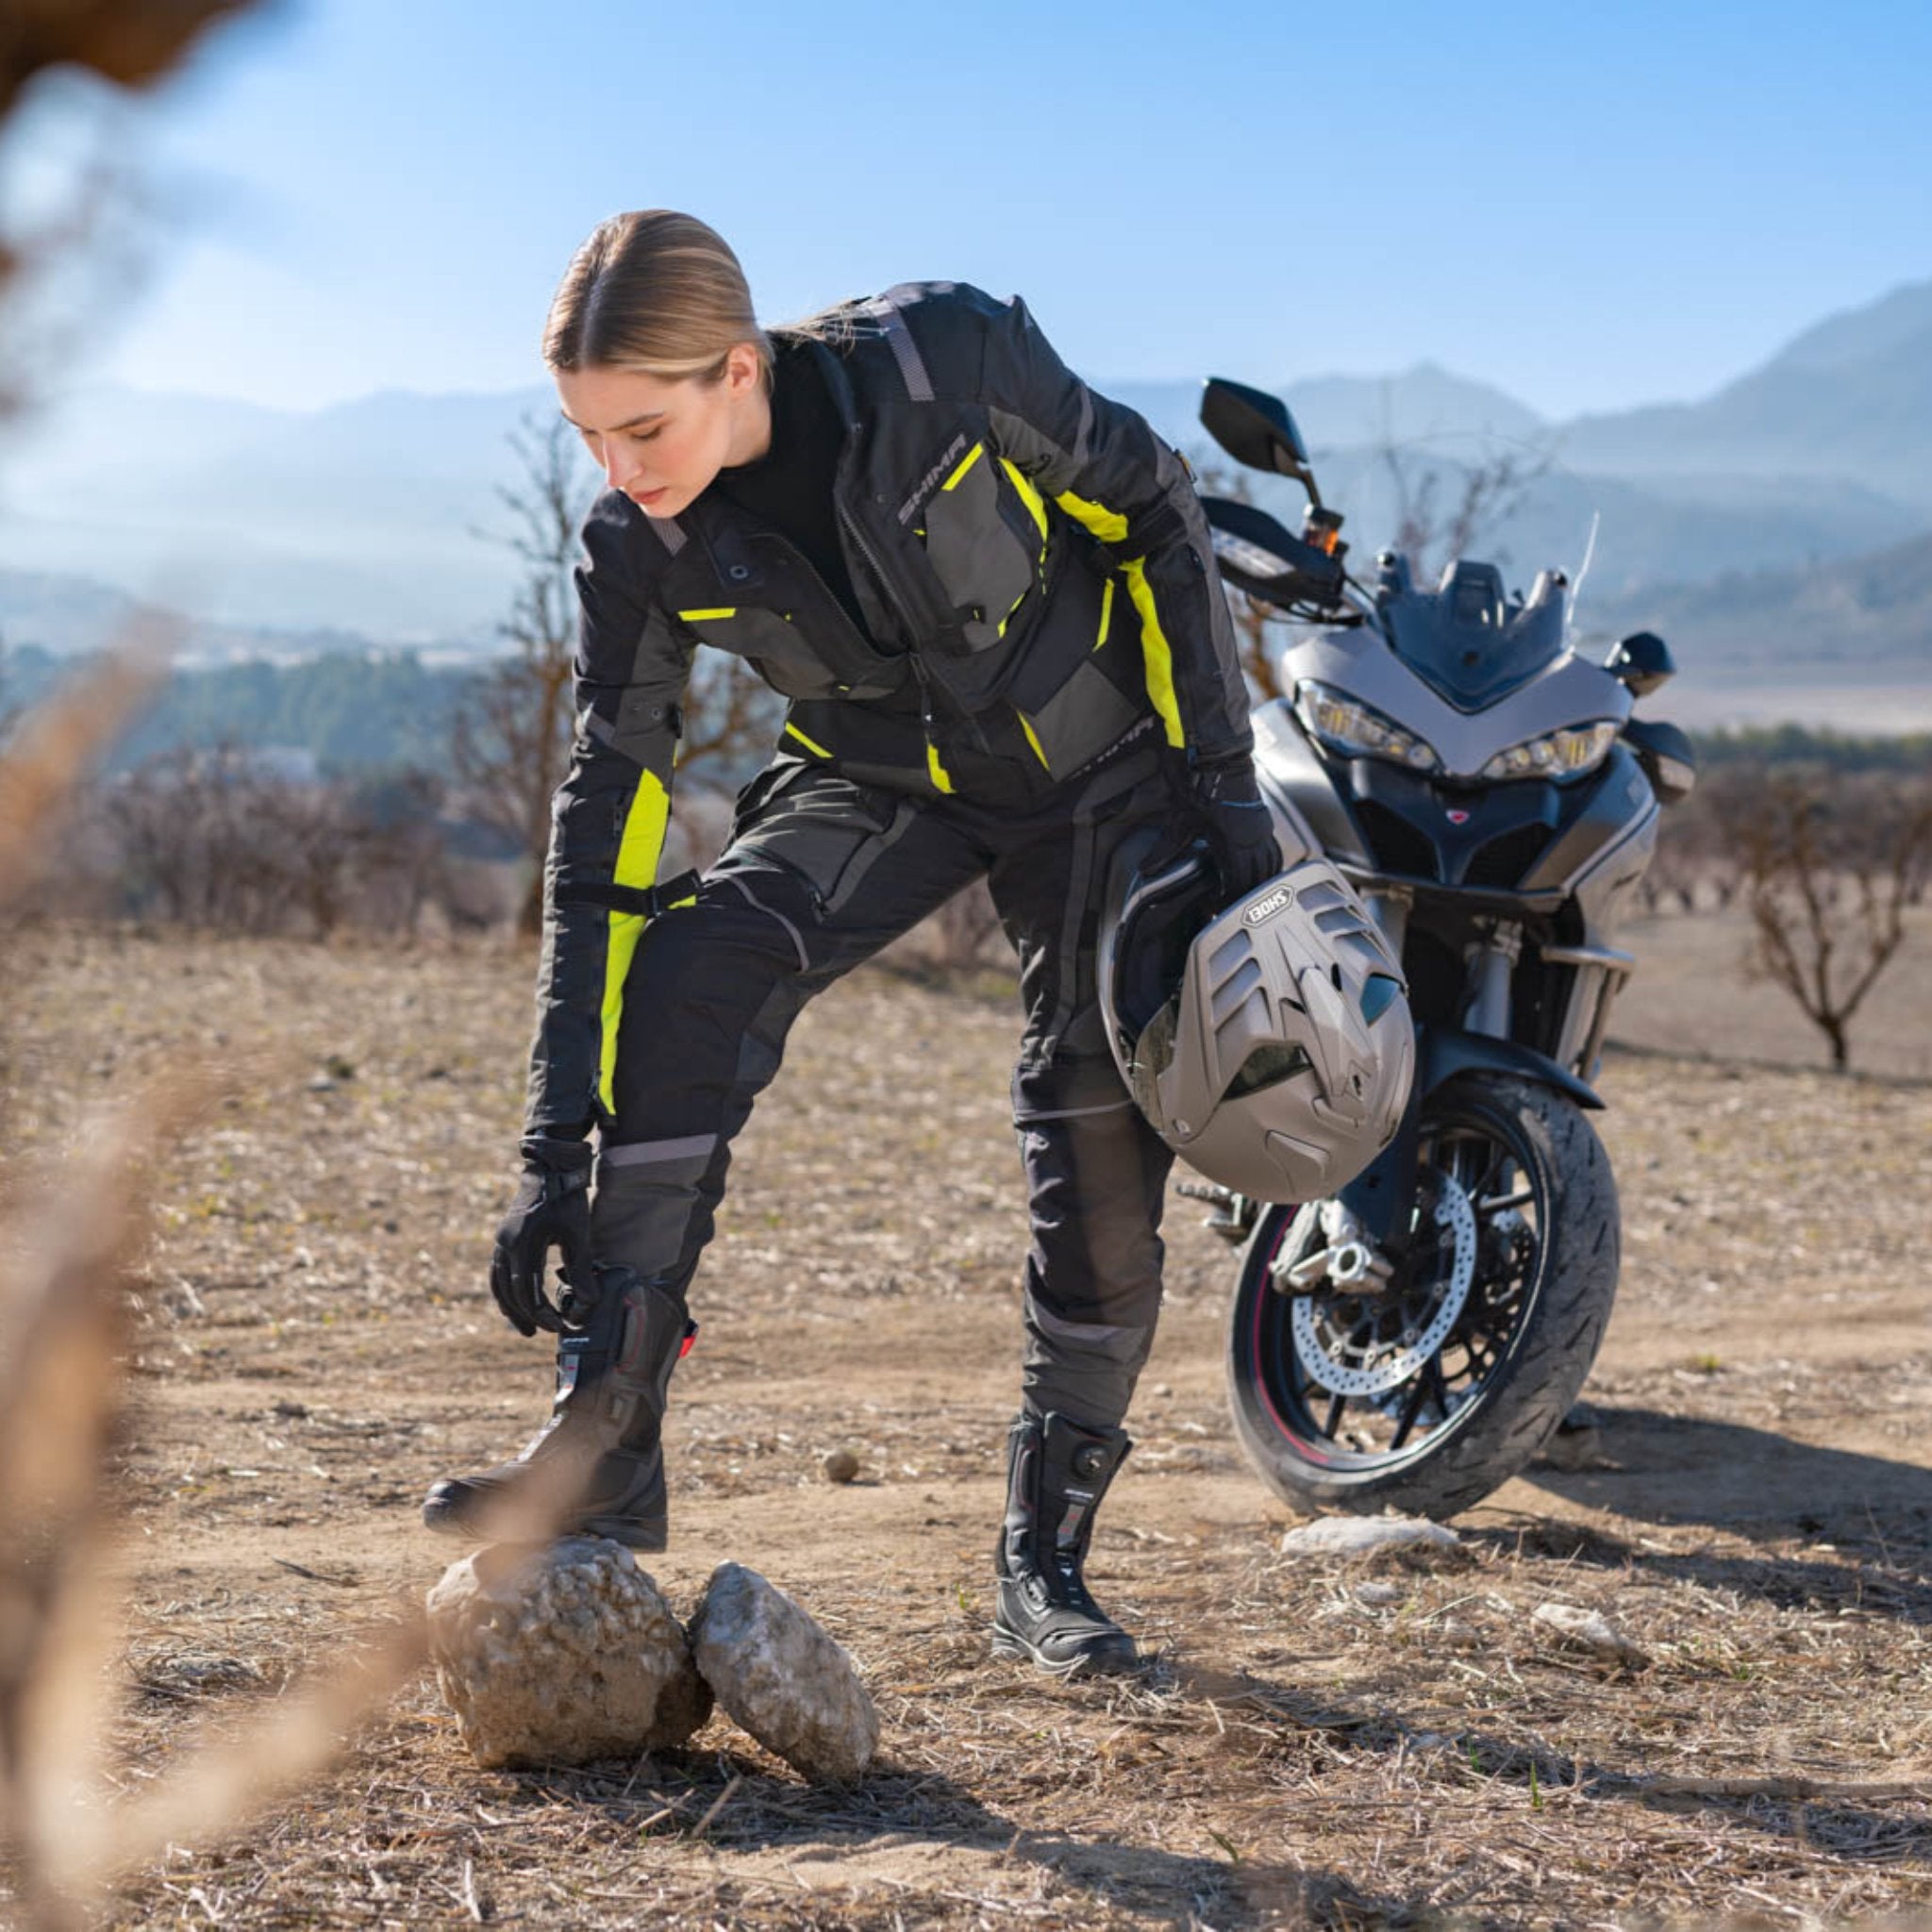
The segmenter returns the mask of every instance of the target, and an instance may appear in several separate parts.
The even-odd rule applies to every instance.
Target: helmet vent
[[[1372,1025],[1403,991],[1400,983],[1386,974],[1371,974],[1366,978],[1360,997],[1360,1010],[1365,1023]]]
[[[1261,994],[1263,976],[1259,965],[1250,957],[1243,957],[1229,974],[1212,987],[1210,993],[1211,1021],[1217,1030],[1224,1026],[1239,1009],[1252,998]]]

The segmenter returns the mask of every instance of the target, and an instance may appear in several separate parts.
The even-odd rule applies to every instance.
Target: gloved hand
[[[589,1187],[594,1153],[586,1141],[533,1136],[523,1141],[524,1171],[510,1207],[497,1229],[491,1273],[491,1291],[507,1319],[526,1338],[541,1328],[560,1333],[563,1317],[545,1292],[544,1274],[550,1248],[560,1249],[565,1282],[591,1279]]]
[[[1270,810],[1261,798],[1251,762],[1244,758],[1230,762],[1195,768],[1191,774],[1192,801],[1230,901],[1245,896],[1284,869]]]

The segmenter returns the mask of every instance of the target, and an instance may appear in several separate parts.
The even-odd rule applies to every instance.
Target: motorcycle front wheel
[[[1609,1317],[1619,1269],[1619,1208],[1608,1158],[1584,1113],[1557,1091],[1508,1077],[1462,1074],[1423,1102],[1411,1248],[1377,1294],[1294,1293],[1287,1272],[1325,1243],[1320,1203],[1265,1209],[1244,1251],[1228,1329],[1227,1376],[1237,1437],[1265,1484],[1296,1508],[1447,1517],[1473,1505],[1521,1470],[1552,1435],[1582,1389]]]

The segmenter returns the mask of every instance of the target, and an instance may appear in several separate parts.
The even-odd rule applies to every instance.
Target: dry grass
[[[706,1329],[675,1391],[673,1552],[652,1567],[685,1606],[720,1557],[750,1561],[798,1595],[859,1657],[887,1717],[886,1770],[856,1793],[817,1793],[722,1724],[684,1753],[591,1773],[478,1774],[424,1676],[358,1730],[341,1766],[220,1840],[184,1840],[116,1892],[116,1924],[1812,1924],[1919,1909],[1932,1902],[1931,1479],[1922,1441],[1932,1388],[1920,1274],[1932,1097],[1925,1090],[1646,1058],[1613,1060],[1607,1122],[1628,1222],[1624,1294],[1592,1397],[1606,1417],[1600,1466],[1516,1482],[1465,1522],[1466,1553],[1452,1567],[1363,1572],[1274,1556],[1283,1516],[1239,1460],[1217,1388],[1227,1253],[1176,1212],[1168,1317],[1133,1424],[1141,1442],[1101,1527],[1097,1586],[1158,1654],[1142,1683],[1058,1687],[988,1658],[985,1627],[1001,1424],[1013,1397],[1021,1203],[1002,1088],[1014,1029],[1002,991],[962,994],[873,972],[828,995],[801,1023],[788,1069],[746,1136],[696,1307]],[[448,1555],[420,1536],[414,1507],[434,1474],[502,1453],[541,1409],[544,1365],[490,1309],[482,1268],[514,1130],[530,958],[482,944],[410,954],[74,932],[33,937],[25,1147],[59,1141],[88,1097],[184,1056],[219,1069],[279,1046],[165,1168],[158,1238],[138,1281],[137,1414],[116,1472],[131,1591],[114,1740],[130,1797],[216,1740],[287,1710],[291,1686],[355,1632],[404,1615]],[[1653,1658],[1636,1674],[1595,1664],[1530,1619],[1549,1600],[1602,1609]],[[814,1473],[835,1444],[858,1453],[862,1479],[835,1491]]]

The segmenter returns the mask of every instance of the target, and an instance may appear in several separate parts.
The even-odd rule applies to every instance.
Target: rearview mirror
[[[1199,418],[1214,441],[1240,464],[1295,478],[1307,490],[1311,502],[1319,507],[1321,499],[1311,473],[1307,447],[1289,409],[1275,395],[1219,376],[1207,380]]]
[[[1666,721],[1633,718],[1624,724],[1622,734],[1631,747],[1659,800],[1665,806],[1681,803],[1690,795],[1696,784],[1696,758],[1692,742],[1681,729]]]
[[[1674,660],[1664,641],[1654,633],[1641,631],[1625,637],[1613,646],[1605,662],[1605,668],[1639,698],[1657,691],[1675,674]]]

